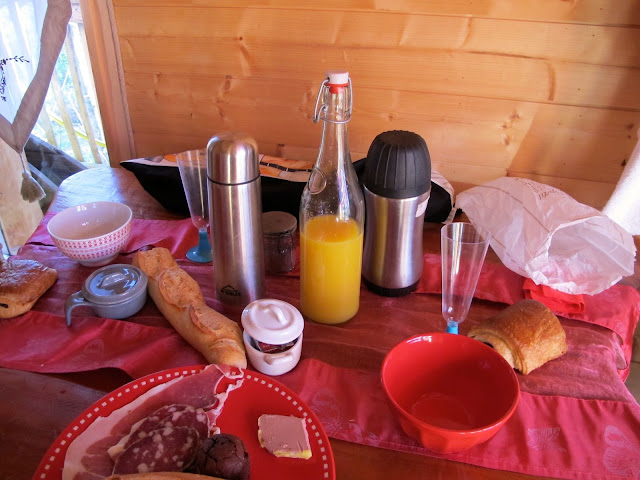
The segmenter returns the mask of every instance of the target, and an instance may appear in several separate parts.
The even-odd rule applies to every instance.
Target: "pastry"
[[[208,362],[246,368],[247,363],[241,329],[238,324],[206,305],[204,297],[198,283],[185,271],[177,265],[170,252],[165,248],[158,247],[151,250],[137,252],[132,263],[145,272],[148,278],[148,292],[160,311],[182,337],[205,357]]]
[[[34,260],[11,258],[0,265],[0,318],[12,318],[27,312],[32,308],[35,303],[57,280],[57,271]]]
[[[493,347],[511,366],[525,375],[549,361],[562,356],[568,349],[565,332],[557,317],[543,304],[535,300],[527,299],[508,307],[492,317],[471,328],[468,335]]]
[[[243,442],[239,437],[229,434],[217,434],[206,438],[201,444],[196,456],[192,469],[198,473],[231,480],[248,480],[250,473],[250,462],[248,453]]]

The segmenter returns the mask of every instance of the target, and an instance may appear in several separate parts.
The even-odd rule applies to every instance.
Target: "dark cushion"
[[[173,166],[153,165],[132,161],[121,162],[121,166],[132,172],[136,177],[144,189],[169,211],[189,217],[189,212],[178,168]],[[284,211],[298,217],[301,196],[305,186],[305,182],[296,182],[263,175],[261,179],[262,207],[263,211]],[[432,182],[431,194],[425,215],[425,222],[441,223],[447,218],[452,208],[452,196],[444,187]],[[353,163],[361,183],[364,170],[364,158]]]

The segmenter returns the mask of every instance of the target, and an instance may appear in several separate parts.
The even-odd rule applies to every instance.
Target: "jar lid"
[[[279,236],[283,234],[291,234],[296,230],[297,224],[297,219],[292,215],[286,212],[280,211],[270,211],[262,214],[262,220],[263,234],[269,236]]]
[[[86,279],[82,289],[84,298],[90,302],[101,305],[112,305],[117,304],[146,293],[147,283],[147,276],[142,270],[135,266],[126,264],[113,264],[100,268],[94,272]]]
[[[280,345],[294,340],[300,336],[304,327],[304,320],[300,312],[292,305],[286,302],[275,299],[259,299],[246,306],[242,313],[241,320],[242,325],[246,333],[256,340],[274,345]]]

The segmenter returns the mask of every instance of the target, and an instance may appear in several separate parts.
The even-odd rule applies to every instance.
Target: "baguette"
[[[57,280],[57,271],[34,260],[9,258],[9,260],[0,264],[0,318],[6,319],[15,317],[29,311],[37,301]]]
[[[248,365],[240,326],[235,322],[206,305],[204,297],[198,284],[187,272],[180,268],[166,248],[155,248],[151,250],[137,252],[133,259],[133,263],[144,271],[148,278],[148,293],[160,311],[182,337],[205,357],[209,363],[222,364],[244,368]]]
[[[549,361],[562,356],[568,349],[565,332],[557,317],[543,304],[535,300],[527,299],[508,307],[492,317],[471,328],[468,336],[491,345],[511,366],[525,375]]]

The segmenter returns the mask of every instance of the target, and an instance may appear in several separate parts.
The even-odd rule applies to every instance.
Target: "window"
[[[109,165],[109,159],[100,116],[88,53],[83,21],[78,0],[72,0],[73,13],[67,28],[67,35],[63,48],[57,61],[43,109],[32,133],[53,146],[58,148],[87,166],[102,165]]]

